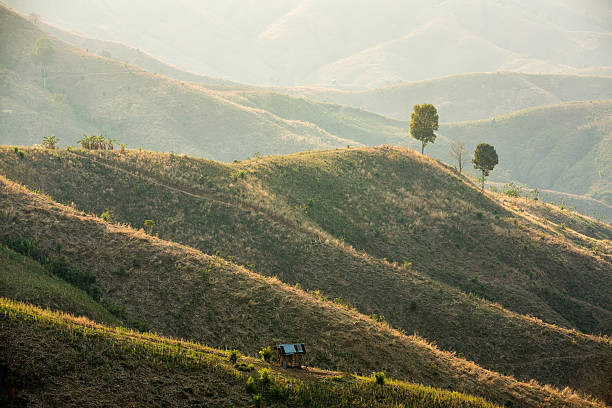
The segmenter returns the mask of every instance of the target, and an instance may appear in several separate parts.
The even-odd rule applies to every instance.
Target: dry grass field
[[[610,260],[609,227],[590,219],[545,205],[523,201],[503,203],[507,196],[485,195],[437,162],[405,149],[388,148],[340,150],[262,158],[229,165],[184,156],[133,151],[109,152],[25,149],[23,159],[6,147],[0,154],[0,168],[9,178],[29,187],[30,193],[6,180],[7,195],[4,199],[14,214],[3,235],[38,239],[42,251],[53,253],[58,243],[73,266],[93,272],[106,298],[123,307],[135,327],[153,328],[167,334],[204,341],[216,347],[237,347],[252,355],[260,346],[290,338],[315,344],[314,363],[320,367],[365,373],[382,368],[392,376],[449,388],[454,380],[439,383],[439,364],[418,364],[414,356],[406,357],[406,364],[395,365],[369,342],[353,342],[373,329],[359,329],[344,318],[320,317],[305,308],[304,302],[355,318],[394,337],[416,332],[449,352],[487,368],[526,380],[533,379],[609,399],[611,347],[608,338],[583,333],[571,322],[605,325],[610,312],[594,302],[610,293],[602,286],[589,297],[580,294],[558,305],[539,295],[540,285],[553,293],[595,281],[604,286]],[[163,240],[146,251],[137,244],[151,239],[141,228],[145,219],[155,220],[153,234],[211,254],[196,262],[180,254],[168,260],[164,254],[176,245]],[[77,221],[79,210],[67,209],[38,212],[50,198],[97,216],[111,209],[116,226],[86,217],[95,228],[91,230]],[[407,225],[418,222],[416,238],[410,245],[392,240],[393,234],[404,237],[392,211],[406,212]],[[479,280],[455,283],[450,277],[453,270],[434,269],[451,261],[465,264]],[[531,244],[536,255],[524,250],[521,263],[542,270],[531,279],[503,256]],[[454,246],[451,220],[462,215],[463,246]],[[247,267],[218,280],[212,271],[221,264]],[[360,217],[374,217],[381,229],[372,231],[369,239],[359,240],[368,225]],[[490,252],[499,251],[494,270],[489,270],[491,255],[475,250],[490,240]],[[513,309],[513,295],[530,302],[528,313]],[[567,273],[554,270],[555,251],[562,256]],[[111,227],[133,238],[114,241],[118,234],[102,232]],[[409,210],[418,203],[432,203],[417,216]],[[397,347],[397,340],[379,340],[379,347]],[[55,219],[49,215],[67,211],[76,217]],[[463,207],[450,218],[447,213],[454,202]],[[405,247],[411,252],[394,259],[390,254]],[[204,290],[210,283],[223,285],[224,290]],[[270,283],[282,294],[266,294]],[[354,188],[354,202],[342,190]],[[548,285],[561,275],[563,286]],[[446,190],[463,201],[454,201],[444,195]],[[423,367],[431,367],[429,374],[414,374]],[[297,335],[291,331],[292,325],[305,331]],[[313,202],[297,195],[302,190]],[[563,232],[554,228],[565,221]],[[325,185],[336,179],[333,190]],[[281,313],[281,305],[292,312]],[[540,210],[525,211],[531,205]]]

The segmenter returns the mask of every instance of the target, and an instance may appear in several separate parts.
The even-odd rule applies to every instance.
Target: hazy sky
[[[316,84],[366,88],[391,82],[419,80],[467,72],[514,71],[520,72],[609,74],[612,63],[612,3],[608,0],[443,0],[426,2],[411,0],[232,0],[216,1],[172,0],[147,1],[101,0],[5,0],[6,4],[24,13],[37,12],[44,20],[93,37],[117,41],[142,49],[166,61],[200,73],[252,83],[289,85]]]

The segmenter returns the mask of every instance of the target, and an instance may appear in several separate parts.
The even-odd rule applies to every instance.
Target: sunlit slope
[[[253,356],[260,347],[284,341],[303,341],[309,345],[309,362],[320,367],[367,373],[373,370],[382,370],[395,377],[476,394],[502,404],[509,399],[520,406],[555,406],[563,404],[582,406],[588,403],[569,392],[563,393],[504,377],[437,349],[418,337],[405,335],[354,311],[288,286],[276,279],[266,278],[222,259],[121,226],[112,225],[52,202],[45,196],[33,193],[14,183],[2,178],[1,203],[12,206],[14,217],[2,220],[2,239],[16,231],[23,235],[38,235],[41,251],[49,251],[61,243],[63,253],[73,265],[90,270],[96,277],[105,298],[124,305],[129,316],[146,322],[157,332],[199,340],[216,347],[237,348]],[[575,332],[556,330],[558,336],[574,341],[576,350],[598,344],[602,347],[608,347],[607,343]],[[589,374],[595,381],[594,373],[606,367],[605,354],[600,354],[598,360],[591,363]],[[2,332],[4,336],[12,336],[20,328],[10,327]],[[116,273],[121,266],[125,268],[125,274]]]
[[[265,406],[354,407],[421,407],[472,407],[493,408],[499,406],[471,396],[388,379],[383,387],[378,385],[371,379],[340,372],[332,372],[309,368],[301,370],[281,370],[253,358],[240,358],[239,363],[252,366],[252,371],[240,372],[228,361],[226,352],[199,344],[151,334],[142,334],[105,326],[64,314],[50,312],[0,297],[0,337],[13,358],[8,360],[8,353],[2,354],[1,361],[5,370],[4,383],[7,391],[0,395],[0,401],[8,405],[49,403],[66,406],[63,396],[69,396],[71,404],[82,406],[101,404],[105,406],[124,406],[126,399],[136,405],[154,402],[168,406],[252,406],[252,394],[262,395]],[[264,368],[271,369],[270,384],[264,384],[261,374]],[[255,380],[250,393],[245,386],[250,376]],[[585,403],[577,399],[567,398],[564,402]]]
[[[561,102],[603,100],[612,98],[612,77],[595,77],[568,75],[541,75],[501,72],[499,73],[481,73],[460,75],[383,87],[366,91],[344,91],[331,89],[302,87],[288,90],[288,92],[307,96],[313,99],[361,108],[400,120],[409,120],[413,105],[425,102],[434,104],[438,109],[441,122],[469,121],[483,119],[535,106],[557,104]]]
[[[610,249],[600,235],[580,236],[576,244],[553,231],[552,224],[542,231],[548,238],[530,232],[535,226],[522,214],[516,214],[482,195],[433,161],[407,150],[355,149],[260,159],[229,165],[181,156],[131,151],[123,155],[117,152],[55,151],[26,149],[23,161],[8,147],[0,156],[0,168],[10,178],[51,195],[55,199],[96,214],[111,208],[117,220],[141,227],[145,219],[155,219],[155,233],[210,253],[219,253],[261,273],[276,276],[285,283],[294,284],[355,305],[361,313],[382,315],[395,327],[418,333],[487,367],[523,378],[580,388],[597,395],[608,388],[606,373],[594,371],[594,361],[608,361],[610,352],[597,338],[577,334],[567,336],[565,331],[519,315],[465,293],[474,292],[497,301],[516,312],[532,314],[563,326],[598,332],[610,326],[610,311],[599,305],[609,294],[605,272],[609,264]],[[460,196],[461,236],[445,214]],[[602,259],[586,254],[582,247],[599,245]],[[583,351],[574,351],[573,335],[586,339]],[[596,223],[598,234],[610,237],[609,228]],[[412,210],[417,203],[429,203],[418,215]],[[532,281],[522,264],[539,272]],[[361,217],[377,217],[372,228]],[[393,198],[402,189],[412,197]],[[556,266],[562,257],[567,273]],[[400,266],[404,260],[414,263],[412,268]],[[399,266],[386,262],[382,257],[399,262]],[[417,227],[417,233],[402,230]]]
[[[464,140],[470,152],[479,142],[486,142],[494,145],[500,157],[499,168],[494,170],[491,179],[506,180],[516,180],[531,186],[589,196],[612,205],[612,101],[595,101],[591,102],[571,103],[530,109],[483,121],[445,125],[441,127],[440,133],[455,140]]]

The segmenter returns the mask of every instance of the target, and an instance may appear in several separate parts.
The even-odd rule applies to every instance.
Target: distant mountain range
[[[4,0],[5,4],[25,13],[36,12],[45,20],[82,33],[88,36],[118,41],[141,49],[164,60],[198,73],[261,85],[328,85],[363,88],[398,82],[419,80],[470,72],[499,71],[601,75],[612,75],[612,9],[606,0],[544,0],[540,1],[440,0],[432,2],[383,0],[356,3],[350,0],[214,1],[181,0],[178,7],[175,1],[165,0],[150,2],[139,0],[127,2],[118,0],[96,1],[63,0],[59,2],[40,0]]]
[[[349,91],[330,88],[314,87],[303,87],[289,88],[286,92],[291,95],[299,95],[322,101],[357,107],[400,120],[409,120],[413,105],[425,102],[434,104],[438,110],[441,122],[456,122],[488,119],[494,116],[531,107],[557,104],[565,102],[603,100],[612,99],[612,77],[594,77],[570,75],[542,75],[499,72],[497,73],[473,73],[383,87],[365,91]]]

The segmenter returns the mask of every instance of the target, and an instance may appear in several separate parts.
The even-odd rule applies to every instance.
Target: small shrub
[[[251,376],[250,375],[246,382],[246,389],[247,393],[252,394],[254,394],[256,391],[256,384],[254,378]]]
[[[201,275],[204,281],[204,282],[208,283],[209,282],[210,274],[213,268],[213,266],[212,265],[208,265],[207,267],[201,270]]]
[[[417,302],[413,300],[412,302],[411,300],[410,309],[411,311],[415,311],[417,308]]]
[[[283,391],[281,387],[277,385],[270,387],[269,391],[268,392],[268,398],[278,400],[283,399]]]
[[[152,234],[152,232],[155,226],[155,224],[154,220],[145,220],[144,222],[144,226],[148,234]]]
[[[259,352],[260,357],[261,355],[262,360],[268,363],[270,363],[274,355],[274,352],[270,346],[266,346],[268,347],[262,348]]]
[[[18,158],[20,159],[24,159],[25,157],[25,153],[16,147],[14,147],[14,151]]]
[[[58,144],[59,140],[55,135],[51,135],[43,138],[43,142],[42,143],[43,147],[47,148],[48,149],[56,149],[56,145]],[[55,102],[57,102],[61,104],[68,105],[65,101],[66,95],[63,95],[63,102],[58,102],[58,100],[62,98],[57,99],[59,94],[53,94],[54,103]]]
[[[254,368],[253,364],[239,363],[238,363],[233,366],[238,370],[244,372],[250,372],[254,370]]]
[[[246,171],[244,170],[238,170],[240,171],[235,171],[230,174],[230,177],[232,181],[238,181],[238,179],[242,179],[245,178],[246,174]]]
[[[266,368],[263,369],[259,371],[260,376],[259,381],[260,381],[262,385],[266,386],[266,387],[270,385],[272,379],[271,377],[270,370]]]
[[[228,359],[232,364],[236,364],[240,358],[240,352],[237,350],[230,350],[226,353],[228,353]]]
[[[373,372],[372,375],[376,383],[376,384],[381,385],[381,386],[385,384],[386,378],[384,372]]]
[[[262,397],[260,394],[255,394],[257,395],[253,395],[253,399],[254,407],[256,408],[260,408],[262,404],[261,405]]]
[[[129,320],[128,323],[129,327],[144,333],[145,332],[150,332],[151,328],[149,324],[145,322],[137,320]]]
[[[112,210],[106,209],[105,211],[101,213],[100,218],[107,222],[114,222],[114,214]]]
[[[505,185],[503,190],[504,194],[505,194],[512,197],[521,197],[521,187],[514,183],[515,182],[509,182],[511,183]]]
[[[383,315],[379,315],[375,313],[374,313],[369,316],[372,320],[384,324],[386,324],[386,320],[384,316]]]
[[[125,267],[121,266],[115,271],[115,275],[119,277],[122,277],[126,276],[127,273]]]
[[[22,239],[14,239],[6,238],[5,241],[5,245],[16,252],[21,254],[25,256],[31,257],[37,260],[40,260],[41,256],[37,248],[38,239],[30,239],[26,238]]]

